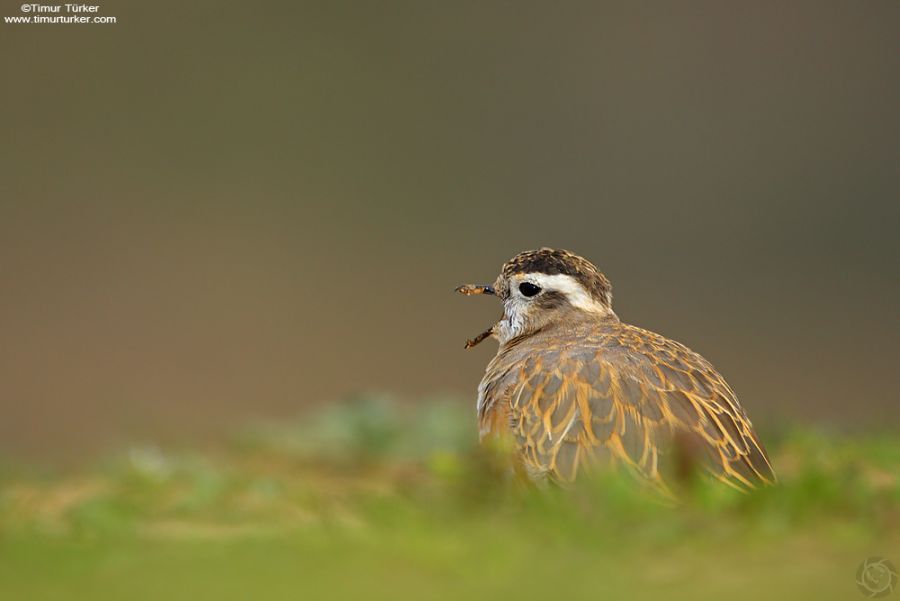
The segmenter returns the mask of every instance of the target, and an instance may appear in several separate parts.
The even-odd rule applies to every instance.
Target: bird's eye
[[[524,282],[519,285],[519,290],[523,296],[528,297],[532,297],[536,295],[541,292],[541,288],[538,286],[530,282]]]

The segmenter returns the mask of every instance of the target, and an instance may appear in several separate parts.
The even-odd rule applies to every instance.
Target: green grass
[[[781,482],[775,487],[744,496],[716,484],[698,483],[678,506],[663,505],[611,475],[566,491],[555,489],[524,490],[505,480],[492,457],[478,451],[474,439],[474,419],[467,404],[435,400],[411,406],[370,397],[339,405],[295,424],[254,427],[222,447],[201,453],[138,447],[79,471],[53,475],[23,474],[8,470],[0,478],[0,599],[404,599],[518,598],[631,599],[776,598],[863,599],[855,585],[856,566],[868,556],[885,556],[900,564],[900,439],[883,436],[847,438],[800,430],[784,432],[769,445]]]

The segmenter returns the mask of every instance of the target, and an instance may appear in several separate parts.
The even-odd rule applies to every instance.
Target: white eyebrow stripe
[[[574,277],[564,274],[558,274],[550,275],[538,273],[530,273],[523,276],[522,280],[534,283],[544,289],[557,291],[563,293],[572,306],[586,311],[608,313],[609,309],[590,295],[587,291]]]

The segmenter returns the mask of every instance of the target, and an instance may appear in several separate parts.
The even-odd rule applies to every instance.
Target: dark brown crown
[[[536,250],[526,251],[518,254],[504,264],[501,269],[501,274],[505,279],[515,274],[528,273],[540,273],[550,275],[562,274],[570,276],[577,280],[588,292],[592,297],[606,306],[611,308],[612,296],[612,286],[608,279],[589,261],[573,253],[560,249],[543,248]]]

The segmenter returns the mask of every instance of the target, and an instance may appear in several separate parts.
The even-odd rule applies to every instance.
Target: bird
[[[567,250],[546,248],[521,252],[503,264],[493,285],[464,284],[455,290],[466,295],[494,295],[502,301],[503,315],[495,324],[465,344],[468,349],[491,337],[499,342],[498,352],[490,361],[477,390],[476,406],[480,441],[509,441],[514,471],[528,482],[550,481],[564,485],[600,469],[623,469],[670,496],[674,486],[699,471],[744,492],[776,481],[774,470],[764,447],[731,387],[709,361],[680,343],[653,332],[622,322],[612,308],[612,284],[593,263]]]

